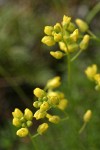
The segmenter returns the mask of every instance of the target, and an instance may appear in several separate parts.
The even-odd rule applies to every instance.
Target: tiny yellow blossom
[[[91,118],[92,114],[92,111],[91,110],[87,110],[83,117],[84,122],[88,122]]]
[[[39,88],[35,88],[33,91],[34,95],[38,98],[43,98],[46,94],[47,93],[43,90]]]
[[[73,43],[73,44],[68,45],[68,52],[70,53],[75,51],[78,50],[79,47],[77,43]]]
[[[55,42],[53,37],[51,36],[44,36],[41,41],[43,41],[41,42],[47,45],[47,46],[51,46],[55,45]]]
[[[49,127],[47,123],[44,123],[40,125],[39,126],[37,130],[37,131],[41,136],[48,128]]]
[[[54,33],[54,41],[57,42],[61,41],[62,39],[62,35],[59,31],[59,33]]]
[[[23,114],[21,110],[17,108],[15,108],[14,112],[12,112],[13,117],[18,118],[24,117],[23,116]]]
[[[56,96],[48,96],[48,101],[50,105],[57,105],[59,102],[59,98]]]
[[[44,112],[40,112],[42,111],[40,109],[36,111],[34,115],[34,116],[36,119],[37,120],[44,118],[45,118],[46,114],[45,110]]]
[[[57,33],[61,32],[62,29],[60,23],[56,23],[54,26],[54,30],[55,32],[52,34],[54,37],[54,33],[56,32]]]
[[[53,57],[57,59],[61,59],[64,55],[61,51],[55,51],[57,52],[50,51],[50,53]]]
[[[67,49],[67,48],[64,42],[59,42],[59,45],[60,49],[66,53],[68,52]]]
[[[90,38],[90,36],[88,35],[84,35],[83,39],[80,44],[81,45],[79,45],[81,50],[85,50],[88,46]]]
[[[71,20],[71,17],[69,17],[65,15],[64,14],[62,24],[64,27],[68,27],[69,24]]]
[[[71,39],[75,42],[76,42],[79,36],[79,30],[78,29],[74,30],[74,31],[70,36]]]
[[[68,100],[66,99],[61,99],[58,105],[57,106],[59,109],[64,110],[66,109],[64,108],[66,108],[68,104]]]
[[[45,26],[44,31],[44,33],[48,35],[52,35],[53,27],[51,26]]]
[[[94,80],[94,78],[97,72],[97,66],[98,65],[94,64],[91,66],[87,67],[87,70],[86,68],[85,73],[90,80]]]
[[[40,107],[40,109],[41,113],[43,111],[47,111],[50,107],[48,102],[44,101]]]
[[[14,126],[19,127],[21,126],[21,122],[20,119],[16,118],[15,119],[14,117],[12,122]]]
[[[53,117],[52,115],[49,119],[49,122],[51,122],[55,124],[59,123],[60,119],[60,117],[55,115]]]
[[[27,136],[29,132],[27,128],[23,128],[19,129],[16,133],[19,137],[23,137]]]
[[[87,31],[89,27],[87,23],[84,21],[80,19],[76,19],[75,21],[81,32],[86,32]]]
[[[24,112],[24,118],[27,120],[32,120],[33,118],[33,114],[31,110],[27,108],[26,108]]]
[[[48,81],[46,87],[52,89],[59,87],[61,83],[60,80],[60,78],[61,77],[57,76],[49,80]]]

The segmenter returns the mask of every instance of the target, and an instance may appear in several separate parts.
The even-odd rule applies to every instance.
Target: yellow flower
[[[12,112],[13,117],[18,118],[22,118],[23,116],[23,114],[21,110],[17,108],[15,108],[14,112]]]
[[[49,127],[47,123],[44,123],[40,125],[39,126],[37,130],[37,131],[41,136],[48,128]]]
[[[34,95],[38,98],[43,98],[46,94],[47,93],[43,90],[39,88],[35,88],[33,91]]]
[[[54,33],[54,41],[57,42],[61,41],[62,39],[62,34],[60,33]]]
[[[70,53],[75,51],[78,50],[79,47],[77,43],[73,43],[73,44],[68,45],[68,52]]]
[[[84,21],[80,19],[76,19],[75,21],[81,32],[86,32],[87,31],[89,27],[87,23]]]
[[[40,109],[36,111],[34,115],[34,116],[36,119],[37,120],[44,118],[46,116],[46,112],[45,111],[43,112],[42,113]]]
[[[88,122],[91,118],[92,114],[92,111],[91,110],[87,110],[83,117],[84,122]]]
[[[81,50],[85,50],[88,46],[90,38],[90,36],[88,35],[84,35],[83,39],[80,44],[81,45],[79,45]]]
[[[47,111],[50,107],[48,103],[49,102],[44,101],[40,107],[40,111],[42,112],[43,111]]]
[[[55,115],[53,117],[52,115],[49,119],[49,122],[51,122],[55,124],[59,123],[60,119],[60,117]]]
[[[66,53],[68,52],[67,49],[67,48],[64,42],[59,42],[59,45],[60,49]]]
[[[59,102],[59,98],[56,96],[48,96],[48,103],[51,105],[57,105]]]
[[[57,52],[50,51],[50,53],[53,57],[57,59],[61,59],[64,55],[61,51],[55,51]]]
[[[94,80],[94,78],[97,72],[97,65],[93,64],[92,66],[87,67],[87,70],[86,68],[85,73],[90,80]]]
[[[64,14],[62,24],[64,27],[68,27],[69,24],[71,20],[71,17],[69,17],[65,15]]]
[[[55,45],[55,42],[53,37],[51,36],[44,36],[41,41],[43,41],[41,42],[47,45],[47,46],[51,46]]]
[[[64,110],[66,109],[64,108],[66,108],[68,104],[68,100],[66,99],[61,99],[58,105],[57,106],[59,109]]]
[[[52,89],[59,87],[61,83],[60,81],[60,77],[58,76],[57,76],[49,80],[48,81],[46,86],[49,90],[49,88]]]
[[[51,26],[45,26],[44,31],[44,33],[48,35],[52,35],[53,27]]]
[[[76,42],[79,36],[79,30],[78,29],[74,30],[74,31],[70,36],[71,39],[75,42]]]
[[[27,136],[29,132],[27,128],[23,128],[19,129],[16,133],[19,137],[23,137]]]
[[[21,122],[20,119],[16,118],[15,119],[14,117],[12,122],[14,126],[19,127],[21,126]]]
[[[26,108],[24,112],[24,118],[27,120],[32,120],[33,118],[33,114],[31,110],[27,108]]]

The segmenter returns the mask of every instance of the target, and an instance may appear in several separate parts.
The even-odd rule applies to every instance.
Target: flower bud
[[[49,102],[44,101],[40,107],[40,111],[47,111],[50,107],[48,103]]]
[[[24,117],[23,116],[23,114],[21,110],[17,108],[15,108],[14,112],[12,112],[13,117],[18,118]]]
[[[90,38],[90,36],[89,35],[85,35],[83,38],[83,39],[80,44],[81,45],[79,45],[81,50],[85,50],[88,46]]]
[[[88,122],[91,118],[92,114],[92,111],[91,110],[87,110],[83,117],[84,122]]]
[[[55,32],[52,34],[54,37],[54,33],[56,32],[57,33],[61,32],[61,27],[60,23],[56,23],[56,25],[54,25],[54,30]]]
[[[77,29],[75,30],[74,31],[70,36],[70,40],[71,39],[75,42],[76,42],[79,36],[79,30]]]
[[[57,42],[61,41],[62,39],[62,34],[60,33],[54,33],[54,41]]]
[[[93,64],[92,66],[87,67],[87,70],[86,68],[85,73],[90,80],[93,80],[97,77],[95,76],[97,72],[97,65]]]
[[[55,42],[52,36],[44,36],[41,41],[43,41],[41,42],[47,45],[47,46],[51,46],[55,45]]]
[[[33,126],[31,125],[33,124],[32,121],[28,120],[26,123],[27,127]]]
[[[44,112],[46,111],[42,112],[39,110],[37,110],[34,115],[34,116],[36,119],[37,120],[44,118],[46,116],[46,112]]]
[[[42,97],[46,96],[46,92],[43,90],[39,88],[35,88],[33,91],[34,95],[38,98],[44,98]]]
[[[13,118],[13,121],[12,122],[14,126],[19,127],[21,126],[21,123],[19,119],[17,118]]]
[[[44,123],[40,125],[39,126],[37,130],[37,131],[41,136],[48,128],[49,127],[47,123]]]
[[[57,59],[61,59],[64,55],[61,51],[55,51],[57,52],[50,51],[50,53],[53,57]]]
[[[62,25],[66,28],[67,28],[71,20],[71,17],[69,17],[65,15],[63,17]]]
[[[47,85],[47,88],[53,89],[59,87],[61,83],[60,81],[60,77],[58,76],[55,77],[49,80],[48,81],[46,87]]]
[[[68,50],[69,54],[70,52],[74,52],[74,51],[78,50],[79,47],[78,44],[75,43],[73,44],[68,45]]]
[[[57,106],[59,109],[64,110],[66,109],[64,108],[66,108],[68,104],[68,100],[66,99],[61,99],[58,105]]]
[[[80,19],[76,19],[75,21],[81,32],[86,32],[87,31],[89,27],[87,23],[84,21]]]
[[[59,45],[60,49],[66,53],[67,52],[67,48],[64,42],[59,42]]]
[[[67,29],[69,32],[73,32],[75,29],[76,28],[74,23],[70,22],[67,28]]]
[[[53,117],[52,115],[49,119],[49,122],[51,122],[55,124],[59,123],[60,119],[60,117],[55,115]]]
[[[24,118],[27,120],[32,120],[33,119],[33,115],[32,111],[27,108],[26,108],[24,112]]]
[[[44,31],[44,33],[48,35],[52,35],[53,27],[51,26],[45,26]]]
[[[59,102],[59,98],[56,96],[48,96],[48,101],[50,105],[57,105]]]
[[[19,129],[16,133],[19,137],[23,137],[27,136],[29,132],[27,128],[23,128]]]

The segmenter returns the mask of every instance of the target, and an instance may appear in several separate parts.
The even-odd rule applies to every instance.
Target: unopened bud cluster
[[[88,27],[87,23],[80,19],[77,19],[75,20],[76,24],[71,21],[71,17],[65,16],[64,14],[63,19],[64,20],[60,23],[57,23],[53,26],[45,26],[44,31],[44,33],[47,35],[43,37],[41,41],[48,46],[52,46],[56,44],[57,42],[59,46],[59,49],[61,50],[51,51],[50,52],[50,53],[54,58],[59,59],[60,59],[67,54],[70,53],[74,52],[80,49],[83,50],[84,50],[88,47],[89,39],[90,41],[90,36],[88,34],[84,34],[84,32],[87,32],[88,28]],[[77,24],[77,28],[76,26]]]
[[[12,121],[14,126],[19,127],[17,128],[21,128],[15,133],[20,137],[24,137],[28,135],[29,131],[28,132],[28,127],[30,127],[33,123],[32,124],[33,115],[32,111],[30,109],[26,108],[24,112],[24,114],[20,109],[16,108],[15,108],[14,112],[12,112],[13,117],[13,121]]]
[[[97,73],[97,66],[98,65],[94,64],[91,66],[87,67],[87,70],[86,68],[85,73],[90,80],[94,81],[96,85],[95,88],[96,90],[100,90],[100,73]]]

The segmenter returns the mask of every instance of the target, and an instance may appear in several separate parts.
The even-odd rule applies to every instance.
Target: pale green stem
[[[66,117],[60,120],[63,121],[70,119],[69,118],[69,116]]]
[[[68,80],[69,90],[70,92],[71,84],[71,67],[70,58],[70,54],[67,55],[68,63]]]
[[[80,130],[79,129],[79,134],[81,134],[85,128],[87,124],[87,122],[84,122],[84,123]]]
[[[100,38],[99,38],[93,33],[91,32],[93,31],[88,30],[87,33],[89,33],[93,39],[100,42]]]
[[[33,146],[33,150],[38,150],[37,146],[33,138],[34,138],[38,135],[37,134],[33,136],[29,133],[29,137],[31,141]]]
[[[14,90],[19,96],[26,106],[30,107],[30,103],[29,99],[24,92],[19,86],[15,86],[17,85],[16,81],[11,78],[9,73],[1,66],[0,67],[0,73],[8,83]]]
[[[79,50],[77,54],[71,59],[71,63],[72,62],[77,59],[77,58],[82,52],[82,50]]]
[[[100,2],[96,4],[93,8],[88,14],[86,18],[86,20],[88,23],[89,25],[90,23],[96,15],[100,10]]]

